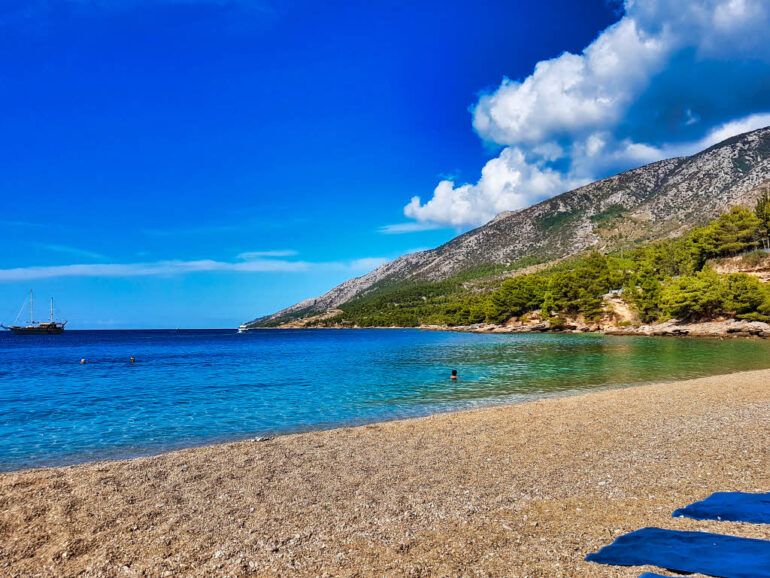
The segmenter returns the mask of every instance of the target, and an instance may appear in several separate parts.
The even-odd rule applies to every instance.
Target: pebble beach
[[[770,369],[679,382],[610,390],[506,406],[183,450],[151,457],[0,474],[0,573],[4,576],[451,576],[466,575],[534,577],[582,576],[631,577],[654,568],[619,568],[584,562],[584,557],[620,535],[646,526],[716,532],[770,540],[770,526],[671,518],[672,511],[719,491],[770,491]]]

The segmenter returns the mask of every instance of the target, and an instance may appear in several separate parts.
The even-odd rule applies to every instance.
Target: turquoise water
[[[75,463],[88,460],[144,455],[176,448],[263,435],[393,419],[508,402],[517,402],[576,390],[695,377],[770,366],[770,341],[685,339],[580,335],[480,335],[410,330],[264,330],[241,335],[228,331],[71,331],[59,336],[17,336],[0,332],[0,470]],[[458,369],[461,379],[454,383],[447,379],[451,369]]]

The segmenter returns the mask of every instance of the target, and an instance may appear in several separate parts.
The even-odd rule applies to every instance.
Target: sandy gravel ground
[[[609,391],[511,406],[277,438],[267,442],[243,442],[181,451],[150,458],[12,473],[0,476],[0,576],[63,575],[110,576],[315,575],[366,576],[638,576],[645,568],[615,568],[583,562],[584,555],[611,542],[615,536],[647,526],[713,531],[770,539],[770,526],[671,519],[671,511],[720,490],[770,491],[770,370],[675,383]]]

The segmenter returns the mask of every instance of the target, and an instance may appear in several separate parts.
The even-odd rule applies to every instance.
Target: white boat
[[[50,303],[50,320],[47,322],[39,322],[34,320],[34,295],[31,289],[29,302],[30,306],[30,322],[26,325],[12,325],[10,326],[0,325],[0,327],[9,330],[15,334],[46,334],[50,335],[63,333],[67,321],[61,322],[54,321],[54,302],[52,297]]]

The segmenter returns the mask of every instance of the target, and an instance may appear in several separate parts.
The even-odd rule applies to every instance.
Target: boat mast
[[[34,300],[33,291],[31,288],[30,293],[30,325],[34,324],[33,318],[34,318],[33,312],[34,308]]]
[[[54,310],[53,297],[51,297],[50,319],[50,322],[53,323],[54,315]]]

